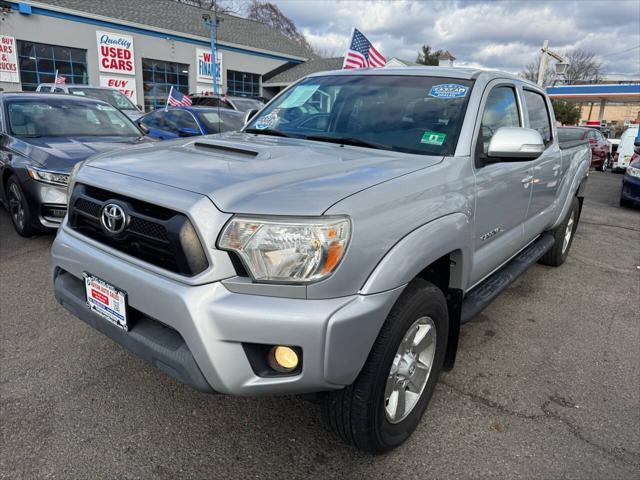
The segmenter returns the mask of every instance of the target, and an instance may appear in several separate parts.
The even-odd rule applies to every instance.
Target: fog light
[[[269,351],[268,360],[271,368],[279,372],[291,372],[298,366],[299,360],[297,352],[293,348],[286,346],[275,346]]]

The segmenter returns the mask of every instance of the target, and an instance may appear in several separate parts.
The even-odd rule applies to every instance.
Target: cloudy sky
[[[457,59],[456,66],[479,66],[517,72],[536,55],[545,39],[549,39],[551,48],[560,52],[580,47],[600,55],[606,75],[621,75],[640,79],[640,0],[534,0],[486,1],[454,0],[450,1],[370,0],[342,0],[329,2],[320,0],[272,0],[292,19],[313,45],[339,56],[345,52],[352,26],[357,26],[388,58],[393,56],[414,61],[421,44],[428,44],[437,49],[448,49]]]

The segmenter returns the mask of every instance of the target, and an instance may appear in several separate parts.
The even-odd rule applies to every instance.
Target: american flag
[[[168,105],[174,106],[188,106],[192,105],[192,99],[187,95],[183,94],[177,90],[172,87],[169,95],[167,101]]]
[[[65,77],[61,75],[56,75],[54,84],[55,83],[57,85],[65,85],[66,81],[66,77]]]
[[[350,46],[345,56],[343,64],[343,69],[353,69],[370,67],[371,68],[384,67],[386,63],[386,59],[359,30],[354,29]]]

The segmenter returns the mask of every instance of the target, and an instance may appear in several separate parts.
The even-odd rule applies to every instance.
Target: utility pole
[[[566,72],[569,62],[565,57],[549,49],[549,41],[545,39],[542,49],[542,55],[539,67],[537,83],[541,88],[544,87],[544,76],[547,70],[549,58],[550,57],[556,60],[555,71],[557,75],[563,76]]]
[[[218,16],[217,9],[217,4],[214,3],[214,17],[212,20],[211,15],[207,14],[203,14],[202,18],[206,25],[210,26],[210,41],[212,69],[213,85],[213,91],[214,95],[217,95],[217,66],[216,45],[217,33],[216,29],[222,19]]]

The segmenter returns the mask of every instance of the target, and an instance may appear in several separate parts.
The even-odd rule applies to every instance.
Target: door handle
[[[560,169],[561,167],[561,165],[557,164],[555,166],[554,164],[553,171],[556,171]]]
[[[528,175],[521,180],[521,183],[527,188],[529,184],[533,181],[534,177],[533,175]]]

